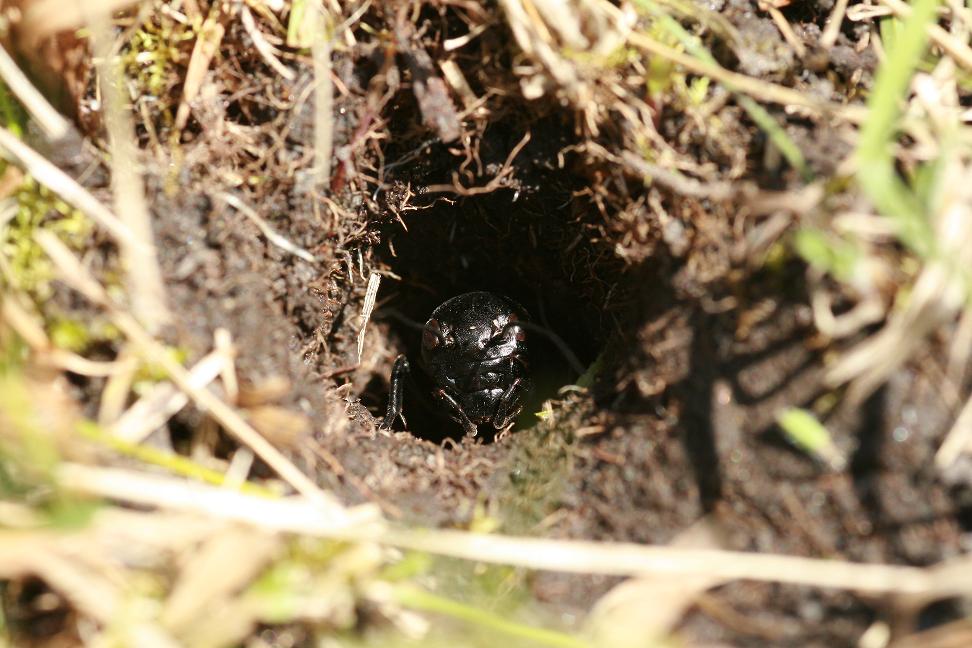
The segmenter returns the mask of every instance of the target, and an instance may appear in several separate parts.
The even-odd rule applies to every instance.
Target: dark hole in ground
[[[596,358],[605,340],[603,310],[592,302],[589,283],[597,262],[580,222],[567,217],[571,196],[569,189],[555,185],[528,195],[505,189],[488,195],[437,201],[428,208],[401,215],[407,232],[399,222],[389,223],[382,232],[381,259],[400,278],[389,291],[390,297],[376,312],[375,318],[387,326],[392,347],[409,357],[415,379],[406,391],[404,411],[410,433],[431,440],[462,436],[460,427],[446,417],[430,396],[431,384],[421,367],[421,327],[435,308],[449,297],[480,289],[506,296],[525,307],[538,329],[528,331],[531,370],[535,388],[527,399],[515,428],[531,427],[544,400],[557,397],[558,389],[579,379],[577,365],[584,369]],[[388,388],[387,380],[381,382],[382,394],[368,396],[384,404]],[[577,359],[572,363],[561,348],[566,347]]]
[[[0,585],[0,598],[7,627],[19,645],[71,645],[62,643],[68,638],[77,640],[71,627],[72,611],[70,605],[45,582],[39,578],[29,577],[19,582],[5,582]]]

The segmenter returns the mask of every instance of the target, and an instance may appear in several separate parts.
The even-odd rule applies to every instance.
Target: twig
[[[221,192],[214,196],[235,209],[254,222],[270,243],[314,265],[318,260],[307,250],[296,245],[273,230],[267,222],[238,197],[228,192]]]
[[[47,100],[36,88],[23,73],[17,64],[4,49],[0,46],[0,76],[9,88],[14,93],[44,132],[48,139],[52,141],[60,140],[73,130],[70,124]]]
[[[659,165],[650,163],[632,151],[625,151],[622,155],[620,160],[626,167],[640,175],[646,183],[656,182],[681,195],[718,201],[727,200],[741,192],[742,188],[725,181],[717,181],[703,182],[686,176],[674,170],[665,168]]]
[[[268,65],[282,77],[289,81],[293,81],[296,77],[294,71],[284,65],[277,57],[274,52],[272,47],[258,28],[252,14],[245,4],[241,6],[241,17],[243,26],[253,41],[254,47]]]
[[[69,249],[52,233],[43,230],[35,232],[35,239],[48,255],[59,271],[59,278],[92,301],[106,309],[112,321],[135,345],[149,359],[162,367],[176,385],[191,397],[198,407],[208,412],[230,433],[250,448],[298,492],[318,502],[331,503],[333,498],[321,490],[288,459],[242,418],[238,412],[208,390],[196,387],[189,372],[179,363],[173,359],[167,349],[153,338],[130,314],[117,307],[100,284],[92,277]]]
[[[463,196],[469,196],[490,193],[502,188],[507,178],[513,174],[512,162],[531,139],[531,135],[528,131],[516,146],[511,150],[499,172],[484,186],[466,188],[460,184],[458,172],[453,172],[453,185],[429,185],[426,189],[426,193],[432,193],[453,192]]]

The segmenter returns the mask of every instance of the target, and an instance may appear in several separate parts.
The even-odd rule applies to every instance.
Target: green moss
[[[56,478],[56,470],[62,459],[56,435],[49,418],[69,415],[63,412],[52,412],[47,410],[50,404],[34,393],[19,371],[11,370],[0,374],[0,498],[28,503],[39,516],[42,524],[59,529],[69,529],[86,525],[99,506],[97,502],[79,497],[60,488]]]
[[[834,233],[812,228],[803,228],[795,233],[793,240],[795,250],[805,261],[820,271],[827,273],[842,282],[849,282],[852,278],[858,262],[862,256],[857,246],[852,242],[841,237]]]
[[[290,623],[311,607],[327,606],[328,630],[350,628],[356,620],[356,600],[360,583],[373,582],[379,570],[382,554],[370,546],[344,542],[307,538],[296,538],[291,542],[287,552],[271,566],[247,589],[245,596],[252,609],[256,610],[259,618],[268,623]]]
[[[394,595],[399,603],[409,608],[439,615],[462,623],[485,638],[491,638],[495,642],[501,641],[508,646],[510,641],[515,645],[521,642],[525,645],[544,646],[555,648],[582,648],[590,644],[568,634],[527,623],[521,623],[498,611],[468,604],[432,593],[416,587],[404,585],[395,588]]]
[[[43,319],[44,326],[55,347],[81,353],[95,341],[112,341],[118,338],[118,332],[103,319],[85,320],[75,314],[58,312],[51,299],[54,295],[52,281],[56,275],[54,267],[35,239],[36,232],[41,229],[53,233],[72,250],[80,253],[90,248],[94,226],[86,216],[30,177],[26,177],[8,204],[14,213],[0,234],[0,251],[9,270],[5,275],[6,289],[20,293],[35,304]]]
[[[137,96],[150,96],[157,100],[152,112],[162,117],[163,123],[171,124],[173,103],[169,99],[172,88],[183,76],[178,67],[188,64],[189,50],[196,37],[199,25],[184,25],[163,14],[155,13],[135,32],[121,56],[121,62],[125,75],[135,83]]]
[[[53,479],[53,472],[59,461],[59,454],[52,438],[43,428],[31,394],[21,375],[15,371],[0,377],[0,425],[4,432],[0,440],[0,451],[2,474],[0,478],[0,494],[7,496],[24,495],[38,487],[48,485]]]
[[[380,574],[382,580],[393,582],[401,581],[414,578],[429,572],[434,560],[427,554],[419,552],[408,552],[399,560],[383,568]]]
[[[133,383],[133,392],[139,395],[143,395],[153,386],[157,383],[168,379],[169,375],[166,369],[160,364],[152,362],[144,362],[139,365]],[[185,364],[188,357],[188,353],[185,349],[174,347],[167,347],[167,354],[173,361],[181,365]]]
[[[34,233],[40,227],[55,234],[73,250],[83,249],[91,234],[92,228],[91,222],[79,211],[71,207],[32,178],[27,177],[15,195],[16,213],[3,231],[2,252],[10,267],[12,288],[25,292],[39,302],[46,301],[52,294],[49,284],[54,275],[53,268],[46,255],[34,239]]]
[[[0,117],[3,121],[3,125],[11,132],[19,137],[22,136],[27,119],[26,113],[20,104],[14,98],[10,93],[7,85],[0,80]]]
[[[78,320],[67,318],[57,318],[48,324],[48,333],[52,342],[55,347],[75,352],[81,352],[87,347],[91,339],[90,331],[86,324]]]
[[[395,599],[401,606],[421,612],[432,624],[418,645],[453,645],[480,646],[583,646],[579,639],[558,629],[559,622],[537,606],[530,590],[531,573],[527,570],[504,565],[481,564],[459,559],[410,552],[401,560],[382,569],[378,576],[383,582],[395,584]],[[478,502],[469,526],[481,532],[497,530],[512,534],[537,534],[537,524],[556,508],[565,487],[571,459],[572,426],[585,414],[586,399],[576,402],[570,399],[565,403],[556,403],[542,422],[530,429],[517,432],[513,441],[516,445],[505,468],[508,478],[489,490],[497,493],[494,499]],[[410,641],[384,636],[379,645],[410,645]],[[373,645],[369,639],[359,645]],[[421,583],[421,590],[412,583]]]
[[[0,327],[0,378],[8,374],[12,374],[20,371],[29,353],[30,349],[19,336],[15,334],[9,329]]]
[[[500,514],[500,525],[503,533],[528,535],[535,534],[537,524],[549,515],[558,505],[571,469],[573,436],[572,431],[586,415],[591,401],[586,398],[578,400],[569,399],[553,403],[553,409],[535,427],[516,433],[515,446],[506,463],[507,479],[494,503]],[[598,371],[599,364],[595,361],[594,372]]]

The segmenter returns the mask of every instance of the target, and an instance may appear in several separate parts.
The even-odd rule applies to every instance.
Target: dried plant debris
[[[313,645],[652,646],[659,644],[956,645],[967,643],[972,495],[972,312],[970,296],[969,12],[934,0],[818,3],[656,0],[355,1],[315,0],[0,0],[0,546],[1,631],[10,645],[268,646]],[[473,289],[505,294],[529,312],[531,393],[514,428],[490,438],[467,438],[432,401],[419,370],[395,430],[378,429],[395,356],[421,357],[421,328],[436,304]]]

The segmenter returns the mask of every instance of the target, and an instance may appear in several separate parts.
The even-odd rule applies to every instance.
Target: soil
[[[348,502],[377,501],[388,516],[411,524],[467,527],[484,505],[508,533],[666,544],[704,515],[714,522],[725,548],[923,566],[960,553],[972,524],[970,503],[931,470],[933,455],[950,423],[953,405],[936,388],[941,356],[933,346],[862,404],[850,403],[821,382],[832,348],[814,332],[802,261],[785,251],[777,263],[754,263],[745,246],[764,219],[739,217],[741,198],[711,200],[645,182],[589,145],[621,152],[627,135],[609,124],[596,136],[586,131],[573,109],[550,96],[527,101],[520,92],[514,40],[496,6],[482,9],[490,27],[453,55],[477,97],[487,97],[484,112],[464,115],[461,140],[443,144],[451,114],[441,98],[422,96],[416,82],[428,73],[422,53],[445,60],[442,42],[467,30],[452,3],[429,2],[418,14],[411,38],[395,13],[374,6],[360,21],[373,32],[398,33],[397,45],[371,39],[359,28],[357,46],[335,52],[336,117],[332,184],[325,197],[310,191],[303,171],[312,153],[313,115],[308,57],[293,55],[301,74],[291,83],[274,74],[256,54],[239,21],[231,21],[204,93],[182,135],[180,173],[171,178],[165,160],[153,159],[148,132],[140,132],[154,176],[149,188],[170,306],[179,320],[165,335],[195,359],[212,348],[211,331],[226,328],[238,349],[237,366],[244,388],[308,424],[274,439]],[[392,363],[398,354],[419,358],[419,323],[446,298],[470,290],[492,290],[517,300],[578,358],[588,386],[570,388],[582,377],[547,334],[531,335],[537,389],[512,433],[469,440],[431,404],[421,382],[406,394],[405,425],[379,431]],[[949,602],[917,611],[847,593],[740,582],[713,590],[677,630],[691,644],[852,646],[873,620],[893,618],[906,630],[940,623],[963,613]],[[771,20],[752,3],[731,1],[712,5],[742,36],[741,46],[718,54],[722,63],[751,75],[858,102],[850,77],[867,86],[876,61],[855,51],[857,26],[847,27],[828,60],[814,72],[796,59]],[[729,95],[717,110],[719,130],[689,121],[676,105],[658,106],[657,131],[683,154],[728,179],[774,190],[801,187],[799,174],[774,157],[765,137]],[[791,445],[774,422],[781,409],[796,406],[820,410],[847,467],[835,470]],[[555,616],[584,613],[615,580],[541,573],[529,582],[534,595]],[[770,107],[819,176],[827,177],[849,149],[836,128]],[[310,264],[266,242],[258,227],[217,197],[233,176],[260,175],[260,184],[237,183],[232,189],[277,231],[320,259]],[[355,351],[367,279],[375,271],[383,277],[360,364]],[[828,12],[794,5],[784,10],[798,33],[819,34]],[[204,417],[190,408],[169,424],[177,448],[188,449]],[[450,186],[484,187],[495,177],[505,178],[493,190],[466,195]],[[436,123],[423,113],[437,106],[444,112]]]

